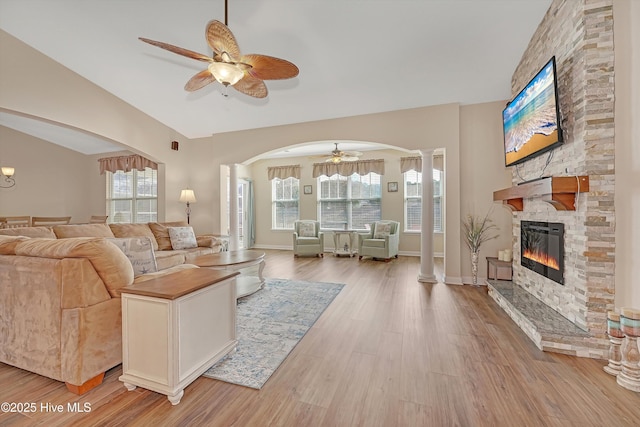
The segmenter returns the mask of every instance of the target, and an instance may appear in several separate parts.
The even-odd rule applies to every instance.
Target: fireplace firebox
[[[561,223],[555,223],[528,221],[521,221],[521,265],[546,277],[560,284],[564,284],[564,225]]]

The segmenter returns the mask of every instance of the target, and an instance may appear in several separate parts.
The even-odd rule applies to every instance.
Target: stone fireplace
[[[521,206],[517,206],[513,214],[513,277],[511,289],[504,289],[505,294],[493,293],[494,298],[541,348],[573,355],[607,359],[606,313],[614,307],[615,214],[614,209],[614,91],[613,8],[611,0],[570,2],[554,0],[532,39],[512,78],[512,94],[516,94],[550,57],[557,56],[558,90],[565,143],[556,149],[513,168],[512,185],[546,176],[567,177],[588,176],[590,187],[587,192],[576,192],[575,205],[569,208],[553,204],[541,197],[525,198]],[[523,227],[544,222],[563,225],[561,273],[554,278],[546,277],[519,260],[529,258],[523,251]],[[517,294],[522,292],[528,306],[541,308],[519,311],[506,301],[506,294]],[[533,324],[537,317],[554,317],[549,326]]]

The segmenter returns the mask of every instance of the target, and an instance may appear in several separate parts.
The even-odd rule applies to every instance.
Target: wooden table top
[[[231,251],[212,254],[202,255],[195,258],[194,264],[200,267],[219,267],[240,264],[249,262],[258,261],[264,258],[265,252],[257,250],[241,250],[237,251]]]
[[[203,288],[235,276],[240,273],[234,272],[219,271],[208,269],[194,269],[183,270],[136,284],[131,285],[120,289],[121,293],[139,295],[173,300]]]

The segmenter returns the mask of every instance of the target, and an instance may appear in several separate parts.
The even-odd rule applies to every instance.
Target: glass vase
[[[472,275],[472,286],[478,286],[477,279],[478,281],[478,269],[479,251],[473,251],[471,253]]]

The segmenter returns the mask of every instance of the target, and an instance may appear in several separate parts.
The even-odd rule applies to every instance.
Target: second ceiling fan
[[[227,25],[227,0],[225,0],[225,24],[217,20],[212,20],[207,24],[205,34],[206,41],[213,51],[213,55],[209,56],[166,43],[145,38],[139,37],[141,41],[189,58],[209,63],[206,69],[193,76],[185,85],[185,90],[191,92],[202,88],[213,82],[218,81],[226,87],[230,86],[242,93],[257,98],[265,98],[268,93],[264,80],[290,79],[297,76],[299,72],[297,66],[286,60],[265,55],[255,54],[242,55],[236,40],[233,34]]]

